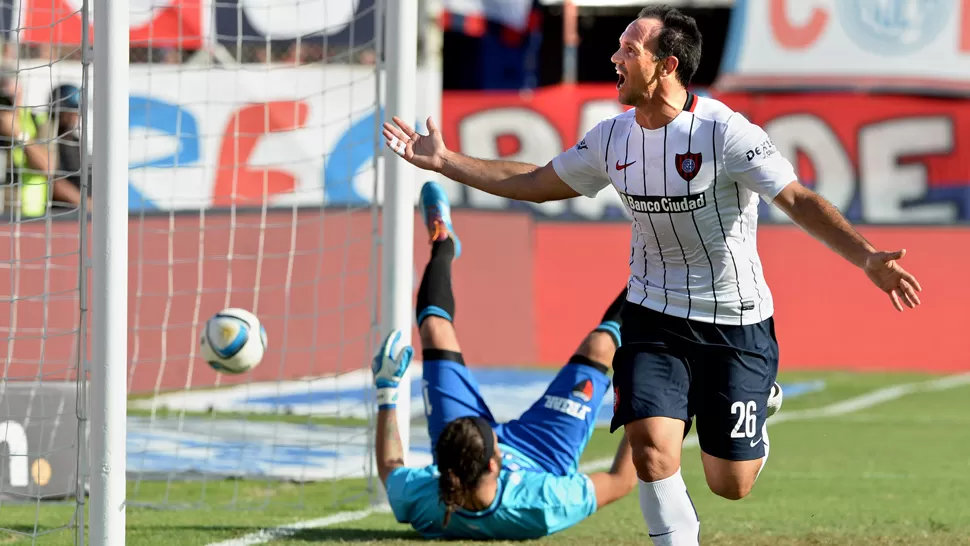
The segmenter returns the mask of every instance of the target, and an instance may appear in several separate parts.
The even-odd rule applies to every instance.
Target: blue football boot
[[[452,224],[450,212],[450,204],[447,196],[443,189],[436,182],[428,181],[422,187],[420,194],[419,204],[423,219],[429,232],[431,243],[451,237],[454,243],[456,259],[461,255],[461,244]]]

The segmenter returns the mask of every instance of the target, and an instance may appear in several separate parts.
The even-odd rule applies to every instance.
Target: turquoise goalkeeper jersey
[[[555,533],[576,524],[595,512],[597,507],[593,483],[586,474],[558,476],[532,466],[512,463],[503,465],[498,482],[499,487],[495,500],[489,508],[480,512],[454,511],[447,527],[441,527],[446,511],[438,496],[438,471],[435,465],[419,468],[402,467],[393,471],[388,478],[386,486],[390,505],[398,522],[407,523],[427,538],[503,539],[508,540],[533,539]],[[501,446],[503,453],[507,453],[507,446]]]

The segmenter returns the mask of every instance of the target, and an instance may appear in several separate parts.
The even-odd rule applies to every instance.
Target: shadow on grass
[[[330,528],[321,528],[319,529],[306,529],[300,530],[287,538],[291,540],[314,541],[366,542],[372,542],[394,540],[421,540],[421,535],[414,531],[400,530],[374,529]]]

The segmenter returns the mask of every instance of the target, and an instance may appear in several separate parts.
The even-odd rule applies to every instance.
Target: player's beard
[[[617,85],[618,93],[618,102],[626,106],[637,107],[647,99],[647,94],[645,91],[647,87],[646,81],[642,74],[627,73],[619,77]]]
[[[626,78],[618,89],[618,102],[626,106],[636,107],[643,99],[643,93],[630,78]]]
[[[624,78],[621,76],[617,84],[618,98],[618,102],[624,105],[631,106],[630,102],[630,91],[632,87],[632,83],[628,78]]]

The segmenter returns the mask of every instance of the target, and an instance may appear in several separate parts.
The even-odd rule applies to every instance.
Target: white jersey
[[[551,161],[557,175],[576,191],[591,198],[611,183],[633,216],[628,301],[673,316],[717,324],[754,324],[773,315],[773,299],[764,277],[756,243],[759,195],[770,203],[796,176],[790,162],[779,154],[764,131],[719,101],[689,95],[685,109],[666,126],[652,131],[637,124],[634,109],[599,123],[576,145]]]

